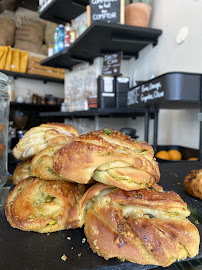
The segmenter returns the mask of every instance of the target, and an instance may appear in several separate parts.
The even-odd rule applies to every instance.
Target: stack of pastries
[[[79,136],[78,132],[73,126],[55,123],[41,125],[28,131],[15,147],[13,153],[16,158],[24,160],[17,167],[13,176],[15,187],[8,196],[5,208],[7,219],[11,226],[23,230],[44,233],[85,226],[85,233],[89,244],[94,252],[106,259],[117,257],[122,260],[127,260],[135,263],[159,265],[165,267],[178,260],[196,256],[199,249],[199,234],[197,229],[187,218],[190,214],[186,203],[174,192],[166,192],[157,184],[160,179],[159,167],[155,160],[153,148],[147,143],[143,141],[138,142],[125,134],[109,128],[92,132]]]

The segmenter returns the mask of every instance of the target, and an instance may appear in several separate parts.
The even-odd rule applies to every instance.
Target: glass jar
[[[9,114],[10,100],[9,95],[6,91],[7,84],[8,80],[8,77],[2,73],[0,73],[0,187],[2,187],[7,181],[7,170],[8,150],[8,132]]]

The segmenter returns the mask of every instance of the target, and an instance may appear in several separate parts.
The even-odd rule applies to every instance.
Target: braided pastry
[[[68,218],[68,212],[71,207],[79,200],[82,195],[75,185],[72,184],[65,181],[45,181],[35,178],[30,177],[20,182],[10,193],[7,199],[5,206],[5,211],[7,219],[10,224],[13,228],[17,228],[21,230],[28,231],[33,231],[41,233],[45,233],[52,232],[65,229],[65,224]]]
[[[32,159],[28,159],[26,160],[25,160],[18,164],[16,168],[13,173],[13,184],[16,185],[21,181],[29,177],[31,174],[30,166],[31,162]]]
[[[52,145],[54,146],[50,146],[41,151],[32,158],[30,169],[31,171],[30,175],[33,176],[37,177],[41,179],[48,180],[68,180],[60,176],[54,171],[53,166],[53,156],[56,150],[57,150],[63,145]]]
[[[202,169],[198,170],[192,170],[184,179],[184,185],[188,193],[193,196],[202,200]]]
[[[185,202],[174,192],[164,192],[149,188],[145,189],[130,191],[126,191],[98,183],[87,191],[79,202],[70,210],[68,219],[66,225],[67,228],[72,228],[81,227],[85,222],[85,233],[88,241],[93,251],[107,260],[110,258],[117,257],[122,260],[126,260],[143,265],[148,264],[159,265],[164,267],[168,266],[177,260],[184,259],[188,256],[192,258],[198,254],[199,246],[199,234],[197,228],[186,218],[190,213]]]
[[[153,149],[149,144],[143,141],[139,142],[124,134],[112,129],[95,131],[81,136],[69,144],[63,146],[54,153],[53,160],[53,168],[59,175],[69,180],[85,184],[92,178],[97,181],[106,184],[116,186],[125,190],[131,190],[145,188],[158,182],[160,175],[158,165],[155,161]]]
[[[26,159],[31,157],[35,155],[40,151],[44,149],[49,146],[57,144],[65,144],[72,141],[79,135],[77,130],[73,126],[64,124],[56,123],[50,123],[46,124],[43,124],[37,127],[32,128],[28,131],[25,134],[19,141],[18,143],[13,150],[13,155],[14,155],[16,159]]]

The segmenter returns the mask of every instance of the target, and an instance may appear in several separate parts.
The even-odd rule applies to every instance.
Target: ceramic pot
[[[125,24],[130,25],[144,27],[148,27],[149,23],[150,16],[151,12],[151,6],[147,4],[143,3],[134,3],[127,5],[125,8]]]

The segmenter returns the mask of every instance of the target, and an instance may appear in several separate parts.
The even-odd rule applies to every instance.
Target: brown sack
[[[5,30],[6,34],[6,44],[4,45],[8,45],[12,46],[14,43],[15,33],[16,27],[15,23],[12,19],[7,16],[0,16],[0,30]]]

